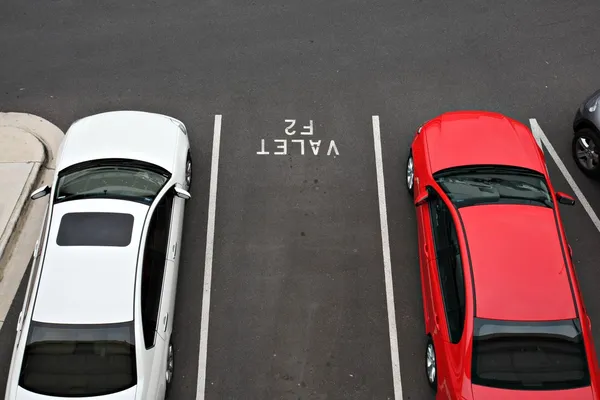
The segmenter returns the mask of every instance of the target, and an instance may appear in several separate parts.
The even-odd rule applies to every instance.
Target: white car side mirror
[[[35,200],[44,197],[49,194],[51,190],[49,186],[45,184],[45,186],[39,188],[32,192],[30,196],[31,200]]]
[[[191,194],[187,191],[179,187],[175,186],[174,189],[177,196],[185,200],[187,200],[191,198]]]

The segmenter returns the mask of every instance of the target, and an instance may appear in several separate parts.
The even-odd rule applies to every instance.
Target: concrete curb
[[[54,170],[55,164],[55,159],[64,135],[60,129],[48,121],[40,117],[31,114],[10,112],[12,113],[0,113],[0,129],[9,129],[19,131],[24,134],[29,134],[36,138],[40,143],[43,149],[44,154],[39,162],[34,162],[31,170],[22,190],[21,194],[13,210],[10,218],[6,226],[0,236],[0,260],[3,258],[5,249],[17,228],[30,194],[38,180],[42,168]],[[2,279],[2,270],[0,270],[0,279]]]
[[[28,176],[22,189],[21,194],[13,209],[10,217],[0,236],[0,260],[3,259],[5,251],[15,232],[18,231],[19,226],[18,222],[22,220],[23,210],[28,200],[28,196],[34,189],[35,185],[38,180],[38,176],[41,169],[45,162],[45,157],[39,162],[34,162]],[[0,280],[3,280],[3,268],[0,268]]]
[[[45,209],[48,203],[42,199],[34,202],[29,200],[30,194],[36,187],[47,184],[52,184],[57,156],[65,134],[56,126],[50,122],[38,116],[32,114],[11,112],[5,113],[0,111],[0,130],[6,129],[32,136],[37,140],[43,149],[44,154],[40,162],[35,162],[24,185],[6,228],[0,238],[0,270],[2,274],[0,282],[0,328],[3,323],[34,251],[35,244],[39,236]]]

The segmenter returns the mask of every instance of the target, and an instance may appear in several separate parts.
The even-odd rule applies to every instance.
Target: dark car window
[[[465,286],[462,261],[456,228],[452,215],[448,207],[437,193],[431,188],[430,210],[438,270],[450,340],[453,343],[458,343],[461,339],[464,328],[466,306],[465,301]]]
[[[19,382],[20,386],[27,390],[41,395],[63,397],[85,397],[106,395],[128,389],[137,384],[135,347],[133,322],[117,324],[70,325],[49,324],[32,321],[25,349]]]
[[[143,330],[144,334],[144,340],[146,349],[152,348],[155,343],[155,338],[158,320],[167,253],[167,249],[169,236],[173,202],[173,194],[169,191],[160,201],[157,205],[151,218],[144,250],[142,269],[141,300]]]
[[[99,212],[76,212],[64,214],[61,218],[56,240],[57,245],[62,246],[96,246],[109,247],[113,246],[126,247],[131,243],[134,220],[133,215],[125,213]]]
[[[472,384],[500,388],[522,390],[554,390],[580,388],[590,385],[590,376],[580,323],[578,319],[546,322],[517,322],[490,320],[475,318],[474,330],[472,366]]]
[[[481,204],[520,204],[535,205],[547,207],[553,207],[553,201],[543,175],[536,172],[520,168],[500,166],[470,166],[454,168],[436,173],[434,177],[436,181],[455,205],[457,207],[462,207]]]

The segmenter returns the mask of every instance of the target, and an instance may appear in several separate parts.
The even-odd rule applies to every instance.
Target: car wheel
[[[426,374],[428,383],[430,387],[437,391],[437,363],[435,350],[434,345],[432,339],[428,335],[428,339],[426,349]]]
[[[588,177],[596,179],[600,179],[600,135],[592,129],[585,128],[576,132],[572,141],[572,155],[579,169]]]
[[[170,385],[172,381],[174,368],[174,352],[172,342],[170,342],[168,349],[167,360],[166,373],[165,373],[167,385]]]
[[[414,191],[414,161],[412,155],[412,151],[410,151],[407,161],[406,170],[406,184],[409,194],[413,195]]]
[[[188,190],[188,192],[191,188],[192,182],[192,161],[191,156],[188,152],[188,154],[186,162],[186,172],[185,170],[186,176],[186,182]]]

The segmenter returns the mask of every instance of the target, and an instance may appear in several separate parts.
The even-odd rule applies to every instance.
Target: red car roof
[[[559,237],[552,209],[539,206],[504,204],[491,204],[465,207],[459,209],[464,225],[470,253],[475,288],[476,316],[481,318],[522,321],[571,319],[576,317],[576,310]]]
[[[537,144],[530,130],[524,125],[517,121],[498,113],[483,111],[456,111],[443,114],[425,124],[423,128],[427,145],[432,173],[451,167],[467,165],[486,164],[507,165],[526,168],[543,173],[545,169],[544,163],[539,154]]]

